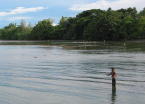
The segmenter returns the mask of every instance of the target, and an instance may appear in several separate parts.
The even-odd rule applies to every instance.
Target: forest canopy
[[[62,17],[59,22],[57,26],[52,26],[53,22],[51,19],[47,19],[40,21],[34,26],[32,26],[24,22],[26,21],[21,21],[20,25],[16,25],[15,23],[11,23],[3,28],[0,29],[0,39],[3,40],[85,40],[89,41],[108,40],[114,41],[121,40],[128,40],[145,39],[145,7],[142,11],[138,12],[137,12],[136,8],[129,8],[125,9],[113,10],[110,8],[107,10],[94,9],[90,10],[84,11],[80,13],[74,17]]]

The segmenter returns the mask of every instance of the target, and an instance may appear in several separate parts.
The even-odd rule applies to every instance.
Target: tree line
[[[23,21],[18,25],[11,23],[3,28],[0,29],[0,39],[3,40],[84,40],[91,41],[106,40],[110,40],[114,41],[119,40],[130,40],[141,39],[145,39],[145,7],[142,11],[138,12],[137,12],[136,8],[129,8],[125,9],[113,10],[110,8],[107,10],[94,9],[90,10],[84,11],[80,13],[74,17],[62,17],[59,22],[57,26],[52,26],[53,22],[51,19],[47,19],[40,21],[34,26],[32,27],[33,26],[27,24]]]

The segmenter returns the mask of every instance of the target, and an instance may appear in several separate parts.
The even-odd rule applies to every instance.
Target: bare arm
[[[117,77],[117,74],[115,72],[115,77]]]
[[[105,75],[109,76],[112,75],[112,72],[108,73]]]

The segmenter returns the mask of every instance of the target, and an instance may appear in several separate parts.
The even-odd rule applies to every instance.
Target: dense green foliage
[[[0,30],[0,39],[15,40],[66,40],[115,40],[124,40],[141,39],[145,39],[145,9],[139,12],[137,12],[136,8],[132,8],[116,10],[111,10],[111,8],[109,8],[109,9],[105,11],[105,10],[96,9],[84,11],[80,13],[75,17],[62,17],[58,25],[54,26],[51,24],[53,24],[52,20],[48,19],[43,20],[38,22],[33,28],[29,25],[27,25],[23,20],[19,26],[15,25],[17,24],[12,24],[12,23],[5,27],[1,29]]]
[[[2,29],[0,29],[0,39],[5,40],[28,40],[31,34],[32,29],[33,29],[30,25],[26,25],[25,21],[22,21],[20,25],[18,26],[16,26],[16,24],[11,23],[7,26],[6,26]]]

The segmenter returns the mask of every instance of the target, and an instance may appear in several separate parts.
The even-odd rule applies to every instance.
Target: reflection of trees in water
[[[116,88],[114,87],[112,87],[112,94],[111,101],[112,103],[110,104],[115,104],[116,98]]]

